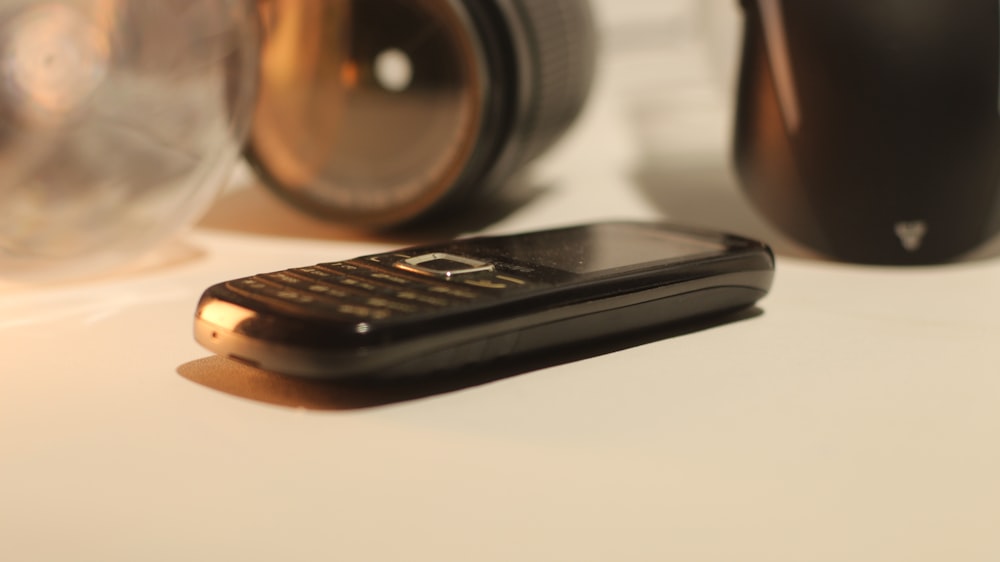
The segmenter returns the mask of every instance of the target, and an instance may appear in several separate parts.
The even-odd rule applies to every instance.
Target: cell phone
[[[774,272],[774,255],[765,244],[747,238],[659,223],[609,222],[504,236],[470,238],[246,277],[215,285],[205,291],[196,310],[195,339],[211,351],[261,369],[294,376],[328,379],[388,379],[426,375],[503,357],[539,352],[752,306],[769,292]]]

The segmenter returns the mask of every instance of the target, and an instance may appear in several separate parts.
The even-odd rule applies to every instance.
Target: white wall
[[[735,89],[741,18],[738,0],[592,0],[600,27],[604,60],[602,71],[623,102],[628,121],[648,158],[676,157],[709,152],[728,142]]]
[[[607,47],[611,51],[644,47],[651,48],[695,42],[702,43],[717,64],[730,66],[734,63],[739,41],[741,17],[738,0],[592,0]]]

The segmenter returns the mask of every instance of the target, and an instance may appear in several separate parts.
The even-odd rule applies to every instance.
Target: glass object
[[[16,279],[64,278],[104,271],[139,254],[200,216],[233,168],[245,137],[256,85],[258,44],[255,3],[242,0],[74,0],[52,1],[0,0],[0,277]]]

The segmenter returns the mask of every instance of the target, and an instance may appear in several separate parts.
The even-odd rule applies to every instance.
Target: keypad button
[[[477,298],[478,294],[476,292],[459,287],[446,284],[438,284],[428,288],[428,292],[445,295],[465,300],[472,300]]]
[[[288,271],[311,279],[322,280],[327,280],[336,275],[340,275],[342,273],[336,273],[316,267],[304,267],[290,270]]]
[[[393,266],[419,274],[447,278],[491,272],[495,271],[495,266],[491,263],[476,259],[445,253],[437,252],[417,256],[398,261]]]
[[[349,298],[350,294],[344,290],[329,284],[310,284],[307,290],[311,293],[331,298]]]
[[[337,307],[338,312],[363,320],[383,320],[392,317],[392,311],[382,308],[376,308],[353,304],[342,304]]]
[[[482,279],[480,280],[468,280],[464,282],[465,284],[480,288],[495,290],[507,289],[511,287],[511,283],[500,282],[489,279]]]
[[[358,265],[345,261],[343,262],[332,262],[320,264],[313,267],[322,270],[326,270],[332,272],[349,273],[353,273],[361,269]]]
[[[372,297],[365,302],[372,307],[377,308],[382,308],[404,313],[414,313],[418,311],[419,307],[413,305],[398,302],[384,298],[376,297]]]
[[[395,295],[398,298],[405,301],[412,301],[439,308],[441,308],[449,305],[453,301],[443,298],[424,294],[413,291],[401,291]]]
[[[267,284],[255,278],[244,278],[228,283],[229,287],[237,290],[241,288],[246,290],[253,291],[267,288]]]
[[[305,287],[309,284],[307,280],[300,277],[295,276],[288,272],[274,272],[276,273],[261,274],[258,277],[274,283],[291,287]]]
[[[402,287],[408,287],[414,285],[415,281],[403,277],[382,272],[374,272],[369,276],[373,279],[393,284]]]
[[[346,286],[369,292],[378,292],[379,287],[363,279],[355,277],[348,277],[344,276],[333,280],[333,282]]]
[[[303,268],[261,275],[260,277],[271,282],[304,291],[314,295],[321,295],[334,298],[345,298],[350,295],[347,291],[329,282],[335,276],[331,274],[325,277],[321,275],[314,275]]]
[[[314,297],[302,291],[280,285],[273,284],[268,282],[261,277],[257,277],[230,282],[228,286],[235,291],[250,297],[264,297],[290,304],[303,305],[311,304],[315,301]]]

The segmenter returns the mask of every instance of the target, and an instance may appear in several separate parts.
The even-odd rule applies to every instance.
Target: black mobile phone
[[[774,255],[766,245],[746,238],[658,223],[615,222],[578,226],[515,235],[470,238],[247,277],[215,285],[204,292],[196,311],[195,339],[214,353],[276,373],[313,378],[393,378],[427,374],[507,356],[534,352],[748,307],[767,294],[774,272]]]

